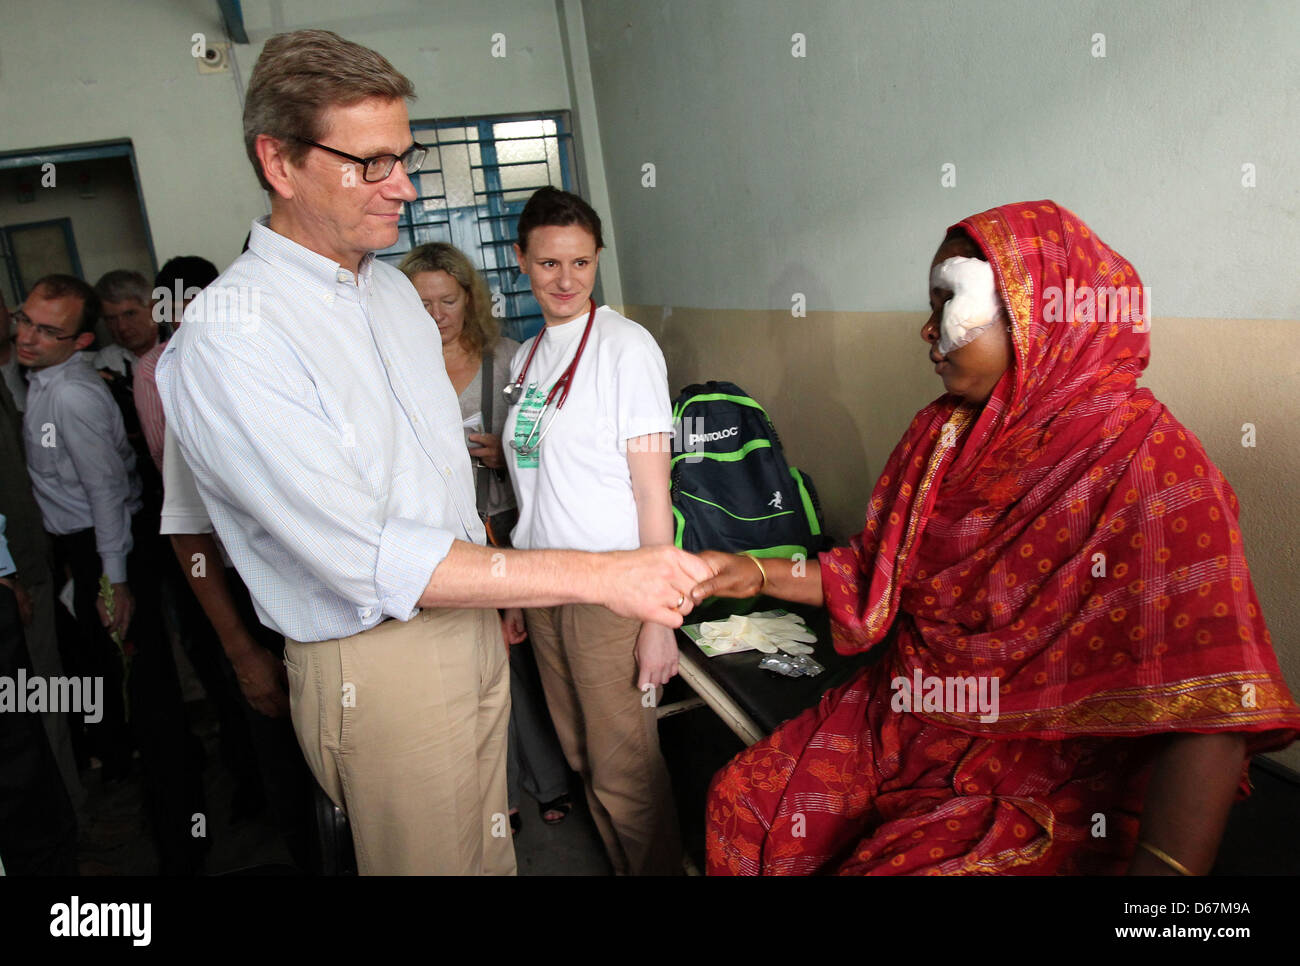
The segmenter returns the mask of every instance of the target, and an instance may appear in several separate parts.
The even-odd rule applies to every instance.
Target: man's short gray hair
[[[99,279],[94,288],[101,302],[112,302],[117,303],[133,299],[146,308],[151,304],[152,289],[145,277],[138,272],[127,270],[112,270]]]

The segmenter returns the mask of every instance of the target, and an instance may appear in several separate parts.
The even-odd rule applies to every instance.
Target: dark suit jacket
[[[7,386],[0,379],[0,512],[6,516],[5,535],[20,578],[33,583],[49,578],[50,548],[41,513],[32,493],[22,437],[22,418]]]

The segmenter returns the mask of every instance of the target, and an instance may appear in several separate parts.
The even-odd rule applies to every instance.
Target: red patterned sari
[[[999,207],[959,223],[989,259],[1012,327],[1015,362],[981,408],[944,396],[918,413],[888,461],[870,499],[864,533],[820,557],[823,590],[839,652],[858,653],[886,641],[882,660],[740,755],[715,777],[706,808],[710,874],[920,874],[1121,872],[1134,851],[1149,764],[1172,732],[1244,732],[1249,753],[1285,746],[1300,728],[1300,713],[1278,669],[1244,557],[1235,494],[1194,436],[1136,380],[1149,358],[1149,322],[1141,317],[1141,284],[1135,270],[1070,212],[1046,200]],[[972,709],[891,711],[896,678],[914,679],[994,677],[1000,701],[996,721]]]

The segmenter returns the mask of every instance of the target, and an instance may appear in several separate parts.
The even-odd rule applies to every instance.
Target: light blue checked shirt
[[[355,279],[350,271],[270,230],[262,218],[252,225],[249,249],[195,300],[158,361],[156,376],[167,420],[191,469],[217,532],[250,591],[262,622],[296,641],[318,641],[353,635],[389,617],[409,621],[432,573],[456,539],[484,543],[457,398],[445,371],[438,332],[410,282],[399,271],[367,254]]]
[[[32,372],[23,427],[29,474],[47,533],[63,536],[93,527],[103,570],[114,584],[128,581],[127,556],[133,548],[131,518],[141,507],[142,486],[135,469],[135,454],[127,438],[121,413],[102,378],[92,369],[83,353],[75,352],[62,363]]]

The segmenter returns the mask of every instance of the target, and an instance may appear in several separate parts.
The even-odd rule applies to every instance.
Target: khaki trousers
[[[589,807],[617,875],[673,875],[682,873],[680,836],[669,777],[659,746],[655,703],[638,691],[634,647],[641,624],[595,604],[526,609],[525,617],[557,736],[571,768],[583,776]]]
[[[288,672],[293,726],[311,771],[330,798],[348,813],[360,874],[515,874],[516,864],[507,813],[506,768],[509,691],[507,656],[497,612],[491,609],[424,609],[408,622],[391,620],[349,638],[307,643],[286,640],[285,662]]]

